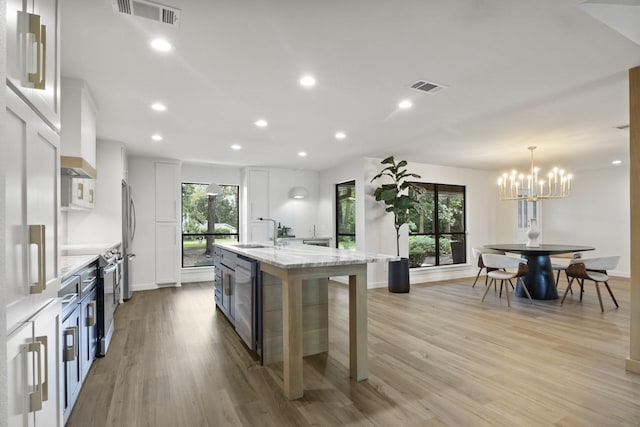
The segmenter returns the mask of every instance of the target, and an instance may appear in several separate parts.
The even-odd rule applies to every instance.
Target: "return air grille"
[[[442,85],[424,80],[420,80],[410,86],[413,89],[419,90],[427,93],[432,94],[436,93],[445,89],[447,87]]]
[[[175,8],[143,0],[112,0],[113,7],[116,12],[152,20],[158,22],[178,27],[180,20],[180,10]]]

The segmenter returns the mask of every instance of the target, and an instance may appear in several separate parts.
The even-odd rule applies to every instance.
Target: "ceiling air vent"
[[[113,7],[116,12],[139,17],[149,19],[166,24],[178,27],[180,19],[180,10],[175,8],[143,0],[112,0]]]
[[[419,90],[427,93],[432,94],[436,93],[446,88],[446,86],[424,80],[420,80],[410,86],[411,88]]]

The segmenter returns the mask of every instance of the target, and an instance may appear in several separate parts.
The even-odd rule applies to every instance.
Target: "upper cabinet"
[[[60,129],[60,42],[59,19],[59,0],[7,0],[7,78],[9,86],[23,97],[53,129]]]
[[[156,222],[178,222],[180,215],[179,191],[180,173],[180,166],[177,164],[159,162],[155,164],[155,191],[156,197],[155,204]]]
[[[62,173],[76,177],[97,178],[96,165],[96,107],[86,82],[80,79],[62,78],[62,98],[61,159]]]

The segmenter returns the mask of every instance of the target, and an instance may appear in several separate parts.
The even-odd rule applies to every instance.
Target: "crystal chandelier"
[[[535,201],[543,199],[552,199],[563,198],[569,195],[571,190],[572,174],[568,174],[562,169],[554,167],[546,176],[540,173],[540,168],[534,166],[534,151],[537,146],[530,146],[531,158],[530,173],[526,175],[515,170],[511,170],[511,174],[505,172],[497,181],[499,197],[500,200],[520,200]]]

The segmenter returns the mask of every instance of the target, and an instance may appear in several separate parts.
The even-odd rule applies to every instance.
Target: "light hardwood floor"
[[[558,301],[535,301],[532,307],[526,299],[514,298],[511,309],[491,291],[482,304],[483,282],[471,289],[472,278],[433,284],[413,285],[410,294],[391,294],[385,289],[369,289],[369,379],[360,383],[348,379],[348,291],[344,285],[329,283],[330,353],[304,358],[304,398],[287,402],[282,393],[282,364],[261,367],[248,353],[230,325],[214,307],[212,283],[186,284],[182,287],[134,293],[134,298],[117,309],[115,337],[106,357],[95,361],[69,421],[69,427],[104,426],[331,426],[335,425],[404,426],[640,426],[640,375],[625,372],[624,362],[629,350],[629,280],[616,278],[610,282],[621,307],[617,311],[607,293],[602,294],[606,312],[601,314],[593,284],[588,284],[582,304],[575,293],[561,307]]]

